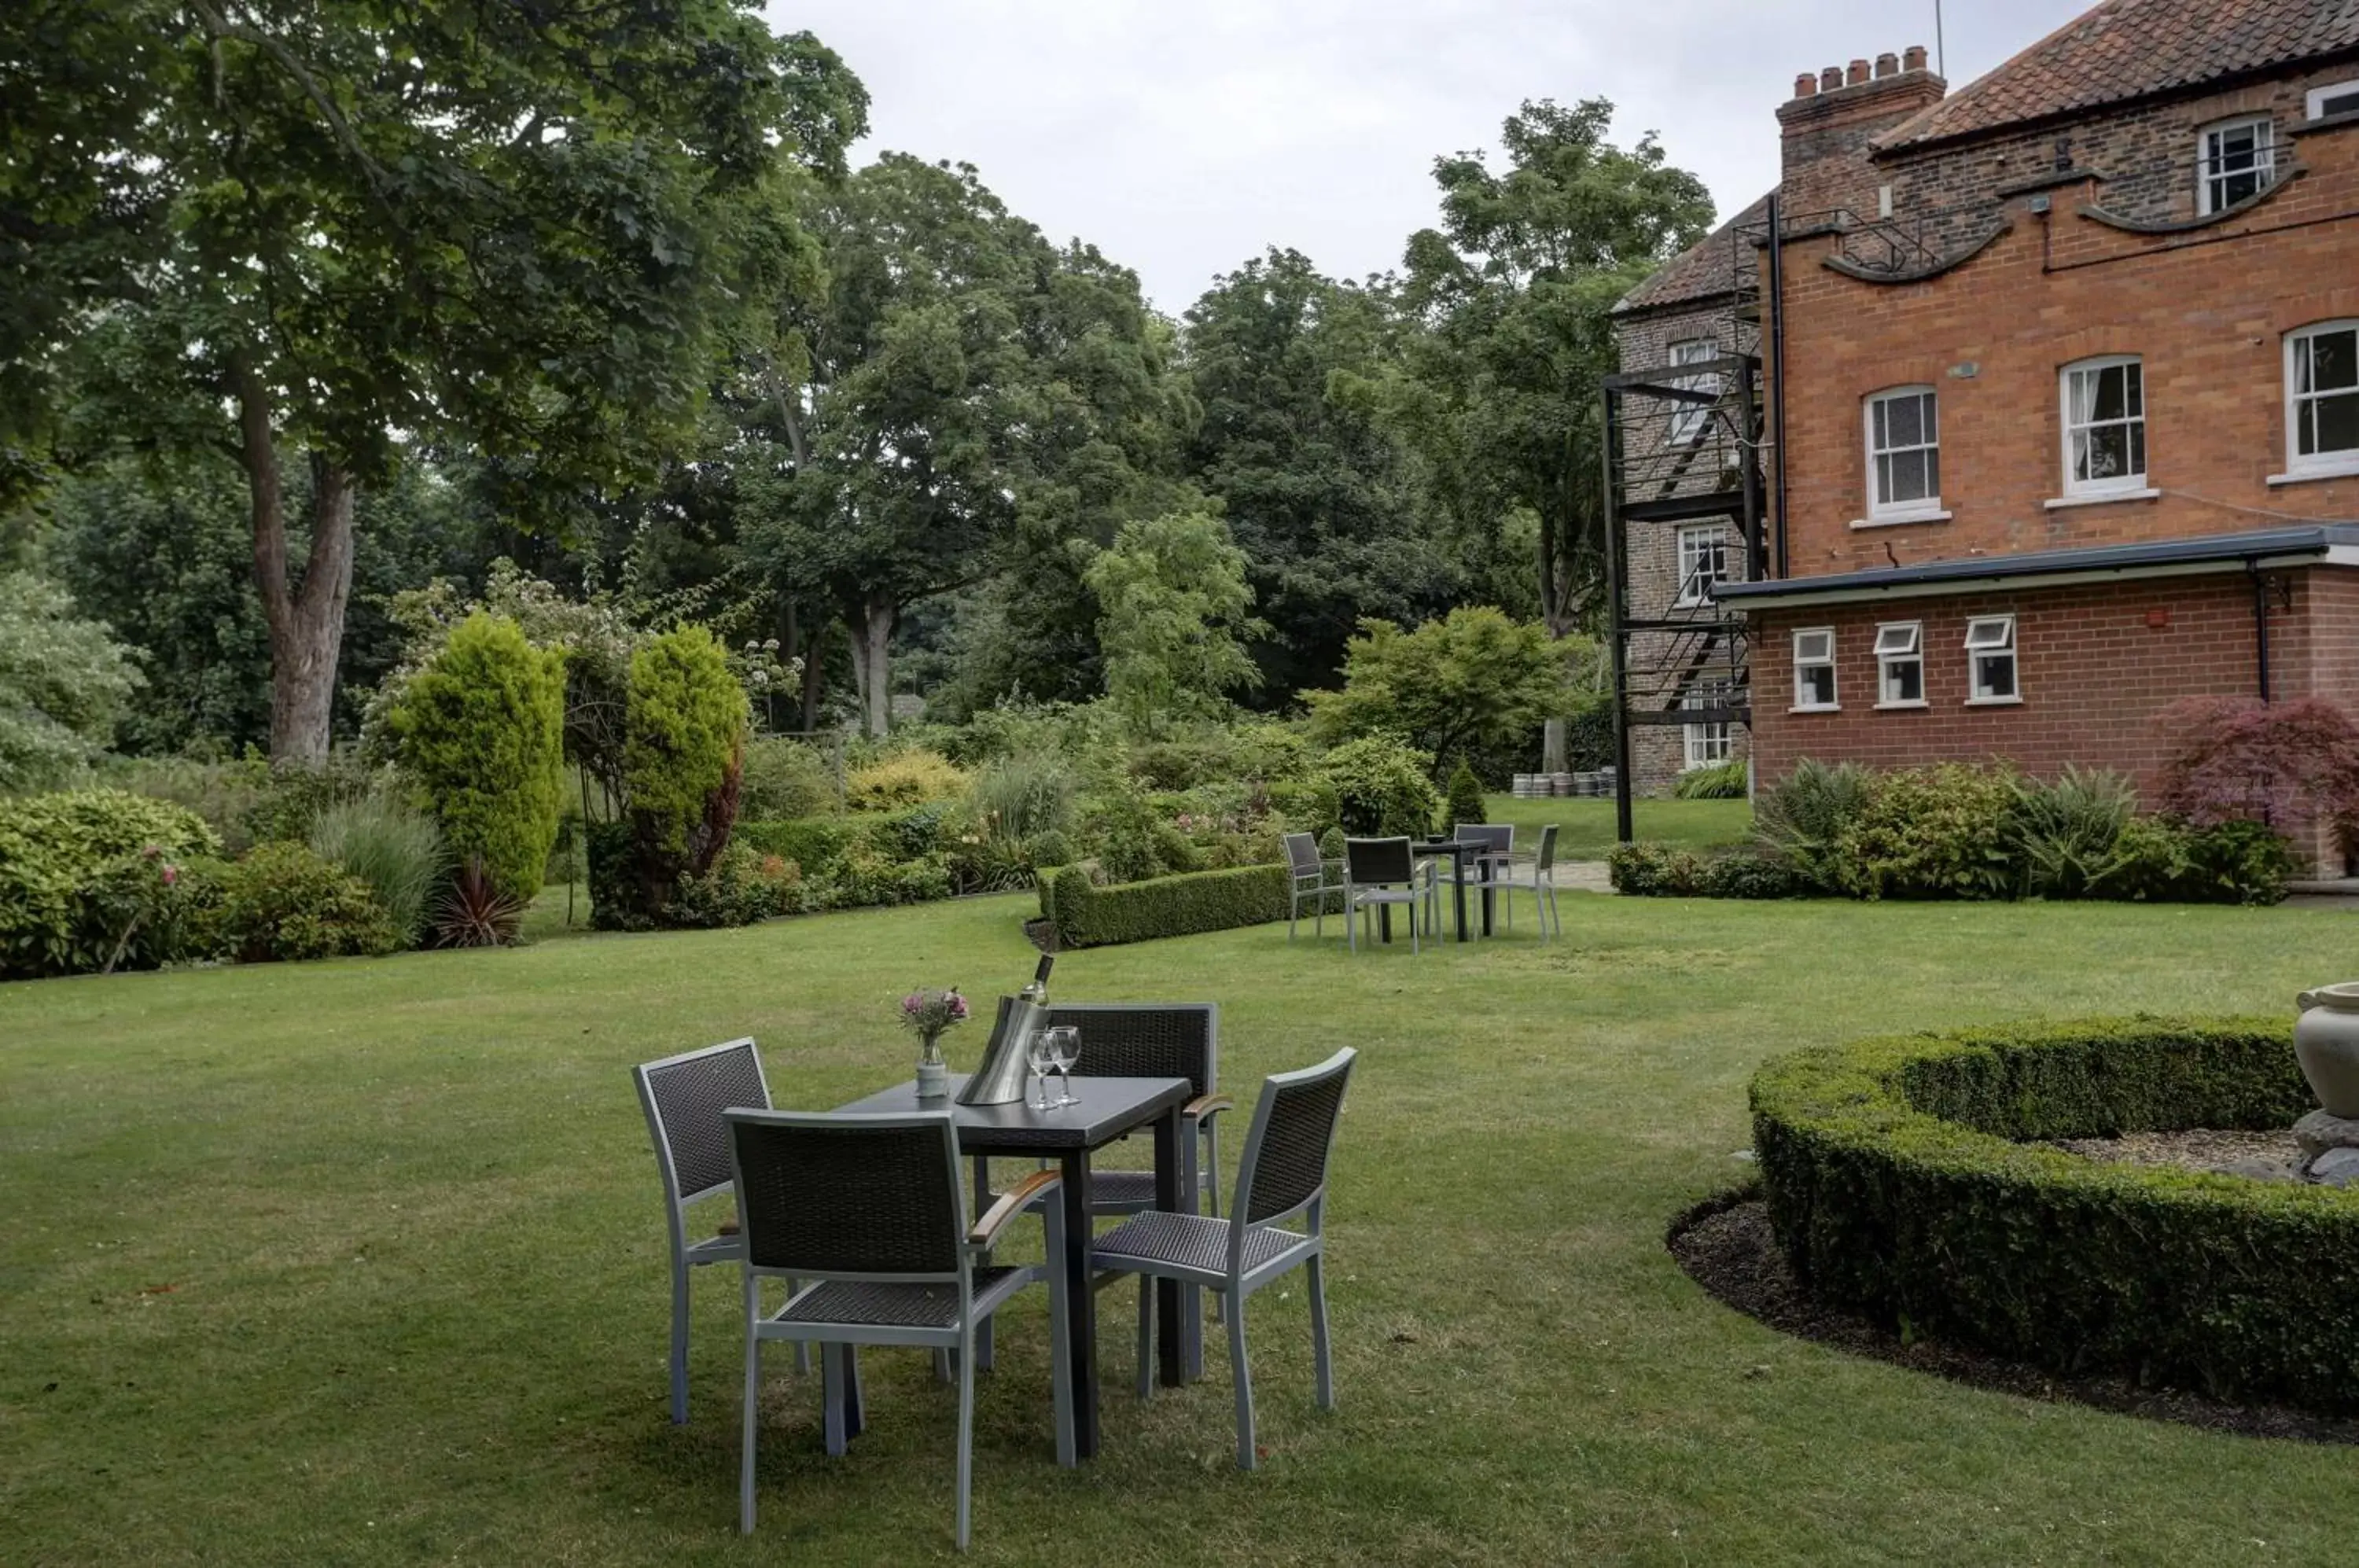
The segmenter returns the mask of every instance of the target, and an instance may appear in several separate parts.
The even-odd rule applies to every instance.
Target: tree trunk
[[[310,547],[300,585],[290,584],[284,506],[268,390],[248,363],[241,361],[235,367],[243,463],[248,476],[252,512],[254,567],[269,635],[272,659],[271,752],[273,761],[319,763],[329,751],[331,714],[353,566],[354,481],[349,471],[314,452]]]
[[[801,651],[803,662],[801,690],[802,728],[807,732],[814,732],[819,728],[824,685],[824,636],[831,623],[822,620],[813,629]]]
[[[863,704],[864,733],[872,737],[883,737],[890,727],[889,641],[897,618],[897,606],[883,594],[873,593],[864,601],[857,622],[847,622],[853,643],[855,674]]]
[[[1569,771],[1567,721],[1560,716],[1544,721],[1542,771],[1551,773]]]

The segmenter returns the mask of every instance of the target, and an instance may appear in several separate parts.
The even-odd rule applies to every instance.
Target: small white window
[[[1682,528],[1677,535],[1679,585],[1675,607],[1693,607],[1712,604],[1717,585],[1725,579],[1727,561],[1727,529],[1717,525]]]
[[[2063,438],[2066,495],[2082,495],[2145,487],[2147,469],[2146,426],[2141,361],[2135,357],[2114,356],[2065,367],[2062,373]]]
[[[2017,675],[2015,616],[2004,615],[1970,619],[1965,642],[1970,667],[1971,702],[2011,702],[2020,700]]]
[[[1795,693],[1794,706],[1799,710],[1831,710],[1839,706],[1834,659],[1834,629],[1823,627],[1798,630],[1793,635]]]
[[[1878,219],[1890,219],[1894,212],[1893,187],[1888,182],[1878,187]]]
[[[1875,648],[1879,669],[1879,705],[1886,707],[1925,706],[1920,622],[1884,624],[1878,626]]]
[[[1940,511],[1938,421],[1935,392],[1929,387],[1897,388],[1869,397],[1865,407],[1871,520],[1897,520]]]
[[[2262,191],[2271,183],[2275,153],[2272,121],[2265,116],[2233,121],[2206,128],[2200,136],[2198,200],[2200,213],[2219,212]]]
[[[1690,444],[1701,439],[1709,428],[1712,412],[1709,406],[1680,401],[1673,406],[1667,440],[1675,444]],[[1675,342],[1669,345],[1669,363],[1676,366],[1710,361],[1720,354],[1715,339],[1706,338]],[[1719,377],[1712,373],[1673,378],[1669,385],[1683,389],[1717,395],[1720,391]]]
[[[2359,111],[2359,80],[2352,80],[2311,89],[2307,95],[2307,115],[2313,120]]]
[[[1732,756],[1732,724],[1724,720],[1687,723],[1684,726],[1684,768],[1688,769],[1714,766],[1728,761]],[[1726,680],[1698,680],[1682,697],[1682,708],[1692,711],[1727,708],[1731,699],[1731,686]]]
[[[2287,341],[2287,378],[2288,469],[2292,474],[2348,472],[2359,464],[2359,321],[2319,323],[2288,334]]]

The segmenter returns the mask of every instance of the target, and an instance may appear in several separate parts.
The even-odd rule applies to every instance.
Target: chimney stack
[[[1820,83],[1821,91],[1829,93],[1839,91],[1844,84],[1843,69],[1836,66],[1828,66],[1821,71]]]
[[[1928,64],[1928,52],[1924,45],[1908,46],[1903,56],[1903,69],[1910,71],[1925,70]]]
[[[1850,61],[1845,85],[1859,85],[1866,83],[1870,79],[1870,63],[1865,58],[1855,58]]]
[[[1779,109],[1783,146],[1781,190],[1788,211],[1814,212],[1845,209],[1859,212],[1875,212],[1880,177],[1872,158],[1875,139],[1944,97],[1947,84],[1927,69],[1928,50],[1912,45],[1897,55],[1888,51],[1821,69],[1814,82],[1809,72],[1796,77],[1794,98]]]
[[[1875,59],[1874,75],[1879,80],[1895,74],[1900,70],[1898,56],[1887,51],[1879,54]]]
[[[1818,80],[1815,74],[1808,71],[1798,74],[1796,79],[1793,96],[1798,99],[1814,96],[1819,90]]]

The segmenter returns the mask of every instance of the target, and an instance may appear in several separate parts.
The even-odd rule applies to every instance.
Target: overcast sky
[[[1431,160],[1458,149],[1495,147],[1499,123],[1524,98],[1608,96],[1617,106],[1616,140],[1658,130],[1672,161],[1701,175],[1724,216],[1768,189],[1777,173],[1777,109],[1799,71],[1935,41],[1934,0],[769,0],[775,27],[811,31],[847,60],[871,91],[873,132],[859,157],[888,148],[972,162],[1004,201],[1059,241],[1079,235],[1137,271],[1157,308],[1178,315],[1221,273],[1275,244],[1301,250],[1330,274],[1355,277],[1397,266],[1407,234],[1435,221]],[[2093,4],[2094,0],[1946,0],[1948,80],[1959,87]]]

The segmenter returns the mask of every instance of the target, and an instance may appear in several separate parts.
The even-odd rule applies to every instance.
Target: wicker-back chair
[[[1076,1064],[1086,1076],[1182,1077],[1190,1081],[1191,1099],[1181,1110],[1181,1188],[1198,1192],[1214,1216],[1220,1214],[1218,1116],[1234,1106],[1217,1092],[1218,1006],[1212,1003],[1086,1003],[1052,1006],[1047,1024],[1078,1028],[1082,1050]],[[1156,1207],[1153,1171],[1096,1167],[1091,1171],[1091,1206],[1093,1214],[1127,1215]]]
[[[1436,869],[1436,884],[1463,885],[1472,889],[1495,888],[1502,868],[1513,858],[1515,828],[1513,824],[1462,823],[1454,824],[1451,836],[1455,842],[1480,846],[1476,852],[1462,861],[1454,856],[1439,860]],[[1438,920],[1438,901],[1434,909]]]
[[[1356,1051],[1346,1048],[1318,1066],[1266,1079],[1246,1144],[1229,1219],[1151,1211],[1133,1217],[1094,1241],[1094,1261],[1101,1269],[1140,1275],[1138,1391],[1142,1399],[1151,1394],[1154,1279],[1169,1277],[1218,1292],[1227,1323],[1235,1395],[1238,1465],[1251,1470],[1256,1465],[1252,1398],[1244,1323],[1244,1302],[1253,1291],[1299,1267],[1307,1270],[1319,1406],[1332,1410],[1334,1404],[1331,1348],[1323,1284],[1323,1221],[1329,1160]],[[1300,1230],[1284,1228],[1284,1222],[1299,1216]]]
[[[756,1042],[748,1037],[639,1065],[632,1070],[664,1186],[671,1261],[672,1317],[669,1367],[671,1420],[679,1424],[688,1420],[687,1366],[691,1271],[698,1267],[738,1260],[743,1251],[734,1220],[723,1224],[718,1234],[691,1245],[688,1240],[687,1211],[691,1204],[733,1187],[729,1136],[723,1112],[734,1107],[767,1108],[771,1102]],[[807,1352],[797,1346],[798,1370],[808,1369]]]
[[[1288,941],[1294,941],[1299,909],[1306,898],[1311,901],[1314,914],[1314,937],[1323,936],[1323,912],[1332,896],[1342,890],[1341,883],[1329,877],[1329,863],[1322,857],[1316,837],[1307,832],[1284,834],[1290,881]]]
[[[1419,951],[1419,903],[1428,898],[1432,886],[1430,865],[1420,867],[1408,837],[1345,840],[1345,914],[1352,950],[1356,953],[1360,924],[1375,911],[1393,905],[1407,909],[1414,953]]]
[[[1064,1276],[1060,1267],[995,1265],[984,1260],[1004,1227],[1037,1200],[1049,1224],[1048,1257],[1062,1253],[1061,1206],[1053,1198],[1061,1177],[1052,1171],[1029,1175],[970,1229],[962,1189],[956,1130],[948,1110],[898,1115],[805,1114],[736,1109],[727,1114],[741,1223],[746,1337],[740,1485],[741,1530],[753,1531],[761,1345],[771,1338],[819,1344],[827,1388],[824,1421],[828,1452],[840,1454],[861,1424],[856,1345],[922,1345],[956,1353],[960,1391],[956,1537],[961,1551],[970,1542],[975,1329],[1019,1290],[1038,1278],[1049,1281],[1052,1381],[1056,1449],[1060,1465],[1077,1462]],[[773,1276],[789,1280],[788,1301],[775,1312],[764,1311],[761,1281]]]
[[[1543,940],[1549,938],[1551,920],[1557,935],[1562,935],[1561,915],[1558,907],[1555,874],[1555,852],[1559,833],[1557,823],[1543,827],[1540,843],[1535,855],[1513,857],[1498,873],[1499,885],[1506,896],[1507,922],[1512,926],[1515,891],[1530,892],[1534,898]]]

